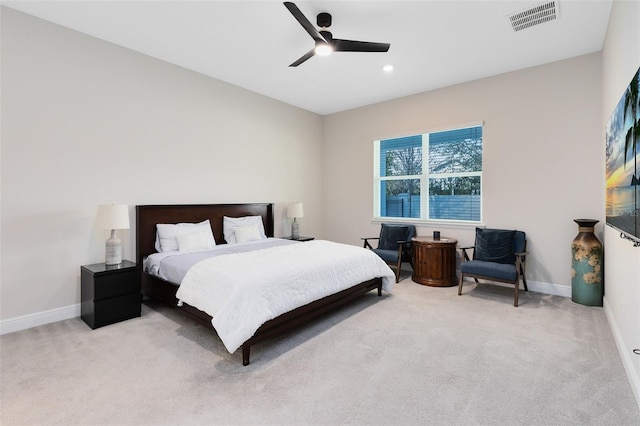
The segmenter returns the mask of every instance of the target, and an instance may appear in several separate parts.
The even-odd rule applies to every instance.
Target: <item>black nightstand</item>
[[[103,263],[81,266],[81,318],[93,329],[132,318],[141,316],[141,274],[140,269],[136,263],[124,260],[120,265],[108,266]]]
[[[290,236],[288,237],[284,237],[284,239],[288,239],[289,240],[305,242],[307,241],[311,241],[315,239],[315,237],[313,237],[299,236],[298,238],[294,239],[294,238]]]

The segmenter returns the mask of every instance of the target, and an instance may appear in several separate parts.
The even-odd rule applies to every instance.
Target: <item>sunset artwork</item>
[[[616,229],[635,240],[640,240],[640,154],[638,145],[640,145],[640,99],[639,95],[640,83],[639,78],[640,68],[632,78],[621,99],[616,106],[607,124],[606,131],[606,224]]]

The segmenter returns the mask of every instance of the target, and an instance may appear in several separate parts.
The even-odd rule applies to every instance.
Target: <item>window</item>
[[[482,125],[398,138],[374,141],[374,217],[379,218],[414,218],[420,220],[438,220],[472,222],[482,222]]]

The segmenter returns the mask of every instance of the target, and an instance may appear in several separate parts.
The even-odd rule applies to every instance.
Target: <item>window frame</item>
[[[412,135],[381,138],[373,141],[374,145],[373,153],[374,157],[373,166],[373,223],[391,222],[446,225],[452,227],[469,227],[484,226],[484,181],[483,177],[484,163],[484,122],[480,121],[433,129]],[[472,128],[474,127],[482,127],[482,159],[480,171],[443,173],[429,173],[429,134]],[[480,179],[480,198],[479,202],[480,214],[479,220],[444,219],[429,218],[429,179],[439,178],[472,177],[477,175]],[[421,136],[422,160],[422,173],[418,175],[381,176],[381,141],[414,137]],[[398,217],[381,215],[381,185],[383,181],[400,180],[408,180],[417,179],[420,183],[420,217]],[[423,190],[428,191],[423,194]]]

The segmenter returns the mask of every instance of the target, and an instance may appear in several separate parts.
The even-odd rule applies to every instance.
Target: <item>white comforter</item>
[[[177,292],[178,299],[207,313],[213,317],[212,323],[228,351],[232,353],[251,337],[262,324],[284,313],[362,282],[378,277],[383,277],[383,290],[390,292],[395,282],[395,275],[388,265],[371,251],[359,247],[320,240],[222,256],[204,260],[194,265],[186,274]]]

